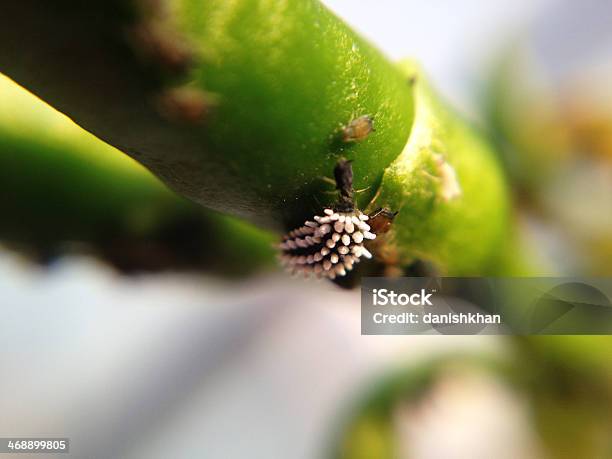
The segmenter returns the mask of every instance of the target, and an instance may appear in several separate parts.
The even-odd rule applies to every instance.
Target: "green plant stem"
[[[43,261],[68,253],[93,253],[125,271],[146,271],[164,269],[186,269],[231,275],[246,274],[274,262],[273,235],[233,218],[209,211],[173,193],[135,161],[81,129],[64,116],[6,78],[0,75],[0,206],[0,244],[12,247]],[[246,250],[251,255],[247,258],[242,257]]]
[[[171,188],[206,207],[248,219],[253,223],[279,230],[298,225],[335,199],[326,180],[340,156],[354,160],[355,188],[366,190],[357,196],[362,209],[381,204],[399,212],[394,243],[403,266],[416,258],[432,260],[443,274],[483,274],[500,270],[492,268],[507,238],[509,208],[503,178],[488,146],[429,92],[419,93],[425,86],[422,75],[413,83],[414,73],[402,71],[315,0],[266,1],[262,0],[195,0],[118,2],[63,0],[51,3],[40,0],[19,0],[6,3],[0,24],[0,70],[75,120],[78,124],[145,165]],[[340,140],[341,127],[363,114],[372,117],[376,131],[360,142],[345,143]],[[461,195],[450,198],[453,173],[458,178]],[[423,145],[422,132],[430,132],[431,145]]]

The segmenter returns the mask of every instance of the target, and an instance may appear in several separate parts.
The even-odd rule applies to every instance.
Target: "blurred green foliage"
[[[400,408],[426,406],[431,393],[436,390],[438,383],[459,367],[464,374],[488,374],[528,404],[525,430],[534,432],[538,456],[562,459],[581,458],[606,458],[612,455],[610,436],[612,429],[612,377],[611,342],[609,337],[566,336],[514,337],[507,340],[508,352],[494,357],[486,355],[486,351],[457,353],[451,352],[437,358],[428,358],[425,362],[383,375],[365,392],[343,417],[343,423],[333,439],[334,448],[329,457],[346,459],[363,458],[399,458],[399,450],[410,452],[411,448],[398,429],[397,413]],[[413,409],[410,415],[419,417],[423,410]],[[462,428],[457,425],[449,425],[449,432]],[[434,410],[441,410],[440,406],[429,406]],[[482,441],[496,442],[493,438]],[[412,419],[417,423],[425,419]]]

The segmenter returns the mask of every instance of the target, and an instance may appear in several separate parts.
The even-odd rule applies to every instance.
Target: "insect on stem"
[[[353,120],[342,129],[342,141],[346,143],[356,142],[361,141],[368,137],[371,132],[374,131],[373,122],[372,118],[368,115],[363,115]]]
[[[371,218],[357,209],[354,202],[353,175],[351,160],[340,159],[335,167],[334,172],[336,187],[340,195],[335,207],[323,209],[322,215],[315,215],[312,221],[306,221],[303,225],[287,233],[279,245],[281,263],[293,274],[301,273],[307,277],[311,275],[333,279],[344,276],[363,258],[371,258],[373,254],[363,245],[369,240],[374,240],[377,236],[373,226],[367,222]],[[386,232],[395,214],[387,210],[380,210],[375,216],[381,223],[385,223],[384,233]]]

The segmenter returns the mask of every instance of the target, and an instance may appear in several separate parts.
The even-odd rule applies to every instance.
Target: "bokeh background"
[[[235,220],[205,211],[171,193],[136,163],[102,143],[4,77],[0,80],[0,436],[70,436],[72,457],[111,458],[308,458],[331,457],[362,458],[612,458],[612,340],[607,337],[544,337],[360,336],[359,291],[346,291],[325,283],[290,279],[276,269],[271,246],[274,236]],[[377,1],[325,0],[326,4],[395,60],[407,56],[418,59],[444,97],[491,137],[499,152],[514,194],[521,239],[539,275],[612,275],[612,59],[612,5],[604,1]]]

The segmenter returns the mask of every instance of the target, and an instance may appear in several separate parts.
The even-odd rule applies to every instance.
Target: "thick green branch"
[[[14,0],[3,6],[0,28],[0,69],[99,137],[140,161],[173,189],[207,207],[280,229],[300,223],[335,199],[326,181],[339,157],[353,159],[356,189],[367,189],[357,197],[362,208],[382,205],[401,212],[389,241],[401,266],[418,257],[433,260],[443,273],[488,273],[507,231],[508,202],[502,177],[486,144],[426,91],[421,76],[414,82],[414,73],[401,71],[315,0],[174,0],[140,0],[127,4],[123,2],[63,0],[51,3],[40,0]],[[343,143],[340,138],[341,127],[363,114],[372,117],[376,131],[361,142]],[[421,144],[423,133],[429,132],[430,144]]]
[[[171,269],[205,270],[217,274],[245,274],[274,264],[273,235],[230,217],[209,211],[173,193],[137,163],[81,129],[65,117],[0,74],[0,216],[0,245],[18,249],[36,259],[45,261],[67,253],[84,252],[97,255],[124,271]],[[250,257],[243,257],[246,250]]]
[[[401,150],[408,136],[412,114],[411,93],[401,73],[316,1],[217,1],[187,0],[168,2],[167,11],[156,10],[166,2],[139,2],[131,12],[121,3],[94,1],[83,6],[77,1],[46,2],[29,0],[5,4],[0,35],[0,70],[38,95],[96,135],[137,159],[179,192],[208,207],[249,218],[268,225],[297,222],[314,209],[315,197],[331,199],[320,192],[327,188],[321,178],[330,175],[338,154],[356,158],[357,187],[375,186],[385,168]],[[363,113],[373,116],[378,134],[366,143],[347,148],[334,142],[338,128]]]

